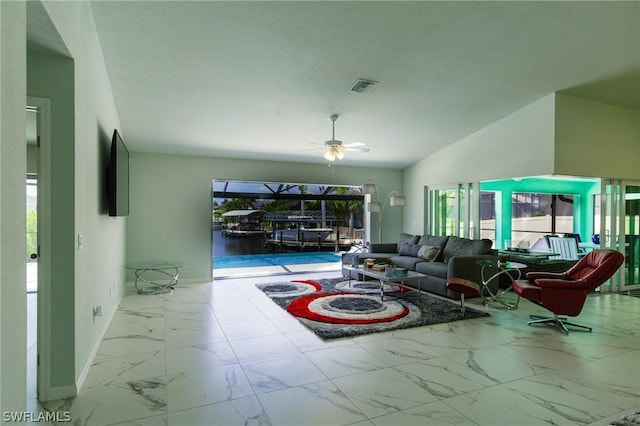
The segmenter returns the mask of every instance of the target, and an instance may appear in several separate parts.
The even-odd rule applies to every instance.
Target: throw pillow
[[[428,234],[424,235],[419,239],[418,244],[430,246],[436,246],[440,248],[439,256],[434,260],[439,262],[443,261],[443,252],[449,238],[449,236],[433,236]]]
[[[418,242],[419,236],[417,236],[405,233],[401,233],[397,244],[397,252],[399,253],[402,245],[407,243],[410,244],[415,244]]]
[[[435,261],[438,256],[440,252],[440,247],[434,246],[422,245],[418,252],[418,257],[425,259],[430,262],[431,262]]]
[[[404,256],[418,257],[418,253],[420,249],[422,246],[416,244],[406,243],[401,243],[400,246],[399,255]]]
[[[447,263],[450,257],[463,255],[467,256],[474,255],[480,255],[489,254],[492,245],[492,241],[487,239],[475,240],[460,237],[450,236],[444,249],[443,254],[444,261]]]

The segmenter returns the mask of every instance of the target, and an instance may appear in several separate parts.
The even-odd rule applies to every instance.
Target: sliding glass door
[[[636,289],[640,288],[640,183],[633,184],[629,183],[625,183],[623,187],[624,201],[624,219],[623,224],[626,261],[625,262],[625,272],[622,290],[632,289]]]
[[[452,235],[469,238],[479,238],[479,210],[478,191],[479,185],[476,183],[460,183],[429,189],[429,233],[433,235]]]
[[[600,234],[600,247],[617,250],[625,254],[625,264],[612,279],[609,290],[614,291],[640,290],[640,182],[636,182],[617,180],[603,180],[600,198],[600,228],[595,230]]]

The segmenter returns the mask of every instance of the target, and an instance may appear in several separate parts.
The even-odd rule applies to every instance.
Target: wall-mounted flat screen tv
[[[109,216],[127,216],[129,213],[129,153],[118,131],[114,130],[111,144],[110,159],[107,173]]]

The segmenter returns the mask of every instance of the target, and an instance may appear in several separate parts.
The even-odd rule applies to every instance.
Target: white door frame
[[[620,231],[622,244],[621,247],[626,247],[626,244],[637,244],[635,239],[630,242],[626,241],[626,236],[629,235],[626,226],[626,218],[627,214],[626,207],[627,194],[626,191],[628,186],[640,186],[640,181],[624,180],[621,183],[621,204],[622,208],[620,213],[621,215],[621,227]],[[626,276],[623,271],[622,275],[623,279],[620,286],[621,291],[635,290],[640,289],[640,283],[627,282]],[[633,253],[633,250],[629,250],[629,253]],[[626,261],[624,267],[626,267]]]
[[[480,221],[480,186],[479,182],[465,182],[446,185],[441,185],[429,187],[425,187],[426,202],[425,205],[425,212],[429,212],[426,227],[430,232],[435,232],[438,236],[441,229],[440,218],[436,211],[440,203],[437,199],[435,191],[452,190],[454,195],[453,216],[454,214],[454,226],[453,235],[468,238],[479,238],[480,234],[479,219]]]
[[[616,250],[625,253],[626,240],[625,207],[625,191],[627,185],[639,186],[640,182],[636,181],[617,179],[603,179],[601,183],[601,213],[600,236],[600,247]],[[640,288],[640,284],[627,284],[625,273],[626,261],[623,265],[610,280],[610,286],[605,286],[601,287],[601,291],[607,292],[624,291],[636,289]]]
[[[640,182],[628,180],[615,180],[613,183],[609,182],[612,186],[612,193],[616,199],[614,203],[616,207],[614,211],[617,211],[617,220],[614,221],[616,233],[612,233],[611,242],[608,247],[618,250],[623,253],[626,253],[626,247],[629,242],[627,241],[626,216],[626,190],[627,186],[640,186]],[[627,283],[627,277],[625,273],[625,269],[627,265],[628,259],[625,259],[625,262],[618,272],[619,278],[617,283],[619,291],[635,290],[640,288],[640,283]]]
[[[51,167],[51,103],[49,99],[32,97],[27,97],[27,105],[38,109],[37,124],[39,141],[38,160],[38,191],[37,195],[38,235],[39,254],[38,263],[37,318],[37,391],[39,400],[47,400],[51,387],[50,380],[51,364],[49,355],[52,340],[50,323],[51,301],[50,285],[51,281],[51,220],[49,215],[51,203],[50,179]]]

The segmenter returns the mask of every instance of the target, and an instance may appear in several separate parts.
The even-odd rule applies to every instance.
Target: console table
[[[139,294],[157,294],[167,292],[173,290],[178,283],[179,269],[187,265],[178,261],[147,261],[145,262],[138,262],[125,265],[125,269],[133,270],[136,278],[134,285]]]

